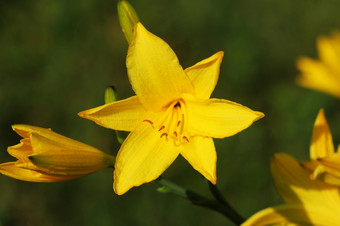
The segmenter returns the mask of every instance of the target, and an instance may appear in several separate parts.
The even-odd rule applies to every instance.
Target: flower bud
[[[13,125],[13,130],[23,137],[19,144],[8,147],[8,153],[19,160],[15,162],[11,162],[0,164],[0,173],[21,180],[35,182],[52,182],[69,180],[84,176],[108,167],[113,167],[115,158],[95,148],[85,144],[58,134],[48,129],[26,125]]]
[[[119,100],[120,99],[117,91],[114,86],[110,86],[106,88],[104,98],[105,96],[105,104],[108,104]],[[117,141],[121,144],[123,143],[127,136],[126,132],[120,131],[115,130]]]
[[[117,91],[114,86],[110,86],[106,88],[104,97],[105,99],[105,104],[111,103],[116,101],[120,99]]]
[[[124,0],[120,0],[122,1],[119,1],[117,7],[118,11],[118,15],[121,27],[124,34],[129,44],[132,38],[134,27],[137,22],[139,22],[139,19],[137,14],[135,10],[131,5],[130,3]]]

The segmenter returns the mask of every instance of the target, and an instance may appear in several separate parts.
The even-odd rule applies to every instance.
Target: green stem
[[[234,222],[235,224],[239,225],[246,220],[234,210],[226,200],[222,194],[219,190],[216,185],[213,185],[209,180],[208,183],[210,191],[215,198],[220,204],[224,206],[225,213],[226,213],[228,218]]]
[[[239,225],[244,221],[243,218],[238,215],[227,203],[228,202],[221,202],[221,200],[218,200],[215,195],[213,196],[217,199],[215,200],[209,199],[201,195],[190,190],[188,190],[166,179],[160,177],[158,180],[159,183],[163,185],[163,187],[159,188],[158,191],[164,193],[171,193],[181,197],[189,200],[192,204],[204,207],[215,211],[220,213],[226,217],[237,225]]]
[[[172,193],[177,195],[183,198],[188,198],[187,193],[186,195],[187,190],[176,184],[166,179],[160,177],[158,180],[159,183],[163,185],[164,186],[158,189],[157,190],[162,193]]]

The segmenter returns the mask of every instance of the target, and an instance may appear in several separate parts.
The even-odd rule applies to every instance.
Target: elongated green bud
[[[130,3],[124,0],[120,0],[122,1],[119,1],[117,6],[119,19],[122,30],[128,42],[129,43],[130,43],[132,38],[134,26],[139,20],[138,16],[135,10]]]
[[[105,104],[107,104],[120,100],[120,98],[117,91],[114,86],[110,86],[106,88],[104,98],[105,100]],[[117,141],[121,144],[123,143],[127,136],[126,132],[122,131],[119,131],[115,130]]]
[[[105,93],[104,100],[105,98],[105,104],[111,103],[116,101],[119,100],[118,92],[117,91],[114,86],[110,86],[106,88]]]

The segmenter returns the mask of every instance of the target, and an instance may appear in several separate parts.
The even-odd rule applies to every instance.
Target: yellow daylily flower
[[[302,162],[302,165],[311,172],[312,179],[318,179],[330,184],[336,185],[340,186],[340,157],[339,146],[337,152],[335,152],[334,146],[331,133],[324,113],[324,109],[321,109],[318,114],[314,126],[313,134],[310,149],[310,154],[311,162]]]
[[[306,57],[302,57],[297,61],[297,66],[302,73],[298,78],[297,81],[300,85],[313,89],[315,89],[335,96],[336,97],[340,98],[340,36],[340,32],[335,32],[330,39],[324,36],[319,37],[317,41],[317,45],[319,53],[320,60],[314,60]]]
[[[242,224],[242,226],[296,225],[316,225],[321,226],[340,225],[340,189],[336,186],[329,185],[320,181],[311,179],[308,172],[292,157],[288,154],[280,153],[281,154],[276,154],[271,163],[271,172],[276,187],[279,193],[286,203],[281,205],[267,208],[255,214]]]
[[[112,167],[114,163],[114,157],[106,154],[93,147],[58,134],[48,129],[26,125],[14,125],[12,129],[23,138],[18,145],[8,147],[8,153],[19,160],[15,162],[11,162],[0,164],[0,173],[19,180],[35,182],[52,182],[63,181],[78,178],[108,167]]]
[[[223,57],[223,52],[219,52],[187,69],[183,70],[175,54],[168,44],[158,37],[147,31],[141,23],[136,23],[134,33],[129,47],[126,61],[129,79],[136,96],[81,112],[78,114],[82,117],[92,120],[100,125],[111,129],[131,132],[121,147],[116,159],[114,175],[114,189],[117,194],[122,195],[131,188],[153,180],[160,176],[176,158],[180,154],[199,172],[211,182],[216,184],[216,153],[212,137],[221,138],[231,136],[247,128],[255,121],[263,117],[263,113],[255,111],[236,103],[220,99],[209,99],[214,89],[218,79],[220,65]]]

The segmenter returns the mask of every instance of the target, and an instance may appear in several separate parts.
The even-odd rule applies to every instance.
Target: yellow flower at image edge
[[[281,205],[265,209],[255,214],[242,224],[242,226],[288,225],[317,225],[322,226],[339,225],[340,221],[340,189],[336,186],[329,185],[320,181],[311,179],[308,171],[301,167],[295,159],[289,155],[282,153],[276,155],[272,161],[271,170],[275,185],[279,193],[286,203]]]
[[[302,165],[311,172],[311,179],[318,179],[330,184],[340,186],[340,146],[336,153],[335,150],[332,137],[323,109],[321,109],[316,119],[314,126],[313,135],[310,147],[310,155],[311,161],[307,162],[302,162]]]
[[[263,117],[263,113],[254,111],[237,103],[220,99],[209,99],[218,79],[220,66],[223,56],[223,52],[219,52],[187,69],[183,70],[175,54],[166,42],[146,30],[141,23],[137,23],[134,29],[134,33],[130,44],[126,61],[129,79],[136,96],[88,110],[79,113],[80,116],[91,120],[102,126],[116,130],[132,131],[122,145],[116,159],[114,177],[114,189],[117,194],[123,194],[131,188],[153,180],[160,176],[176,158],[180,154],[199,172],[211,182],[216,184],[216,152],[212,138],[222,138],[231,136],[247,128],[255,121]]]
[[[11,162],[0,164],[0,173],[13,178],[20,180],[35,182],[54,182],[75,179],[108,167],[112,167],[114,163],[114,157],[106,154],[93,147],[55,133],[49,129],[26,125],[14,125],[13,130],[23,137],[20,143],[14,146],[8,147],[8,153],[19,160],[15,162]]]
[[[340,36],[340,32],[334,32],[331,38],[329,38],[322,36],[318,38],[317,44],[319,55],[320,60],[314,60],[306,57],[302,57],[298,60],[297,65],[302,74],[298,77],[297,82],[301,85],[309,88],[318,90],[332,95],[340,99]]]

